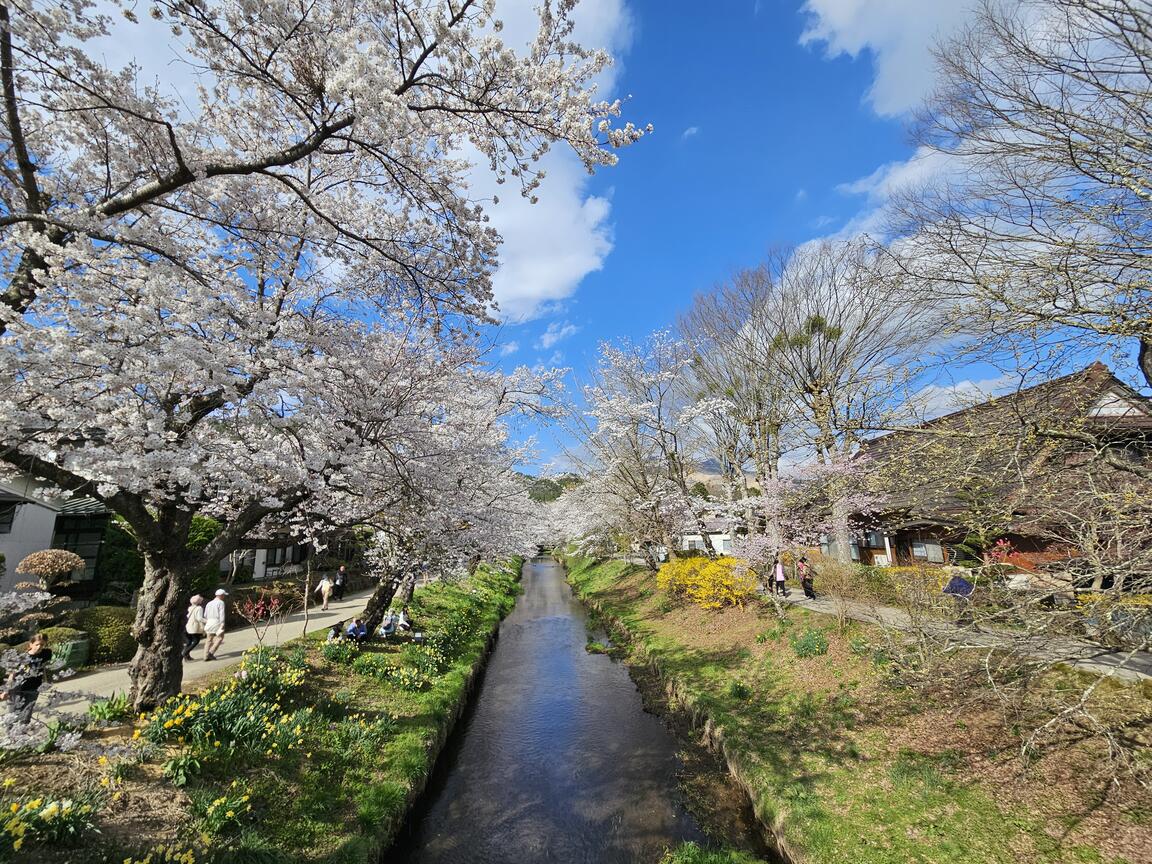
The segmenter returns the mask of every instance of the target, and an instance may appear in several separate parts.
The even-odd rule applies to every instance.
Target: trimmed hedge
[[[74,615],[75,625],[89,634],[92,644],[91,662],[96,663],[117,663],[130,661],[135,653],[137,644],[131,633],[131,628],[135,615],[134,611],[128,607],[114,606],[94,606],[79,610]]]

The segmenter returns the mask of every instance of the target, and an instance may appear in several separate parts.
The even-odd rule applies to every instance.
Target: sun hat
[[[221,588],[217,588],[215,592],[215,596],[220,596],[229,594],[228,593],[228,592]]]

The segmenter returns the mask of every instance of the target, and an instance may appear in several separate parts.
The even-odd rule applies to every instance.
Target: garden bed
[[[499,622],[516,601],[518,573],[514,568],[481,568],[474,577],[457,584],[435,583],[420,590],[410,604],[414,621],[429,636],[424,644],[326,645],[320,633],[276,649],[258,649],[197,693],[176,698],[129,727],[87,733],[70,752],[28,757],[4,764],[2,805],[19,818],[9,819],[0,842],[0,861],[71,862],[158,862],[372,862],[388,847],[420,792],[490,650]],[[66,831],[59,807],[42,814],[54,802],[70,801]]]

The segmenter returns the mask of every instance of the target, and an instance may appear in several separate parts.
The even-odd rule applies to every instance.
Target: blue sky
[[[673,323],[694,297],[740,268],[757,264],[774,248],[792,246],[820,236],[866,229],[891,186],[931,169],[931,159],[918,158],[907,132],[908,114],[932,85],[930,44],[964,19],[964,0],[724,0],[702,15],[703,4],[586,0],[580,14],[597,17],[597,34],[623,54],[613,92],[630,96],[625,118],[655,125],[656,133],[621,154],[620,164],[578,184],[574,190],[594,219],[549,221],[561,207],[547,198],[554,188],[543,187],[544,207],[530,218],[495,220],[506,239],[506,269],[496,280],[497,294],[510,310],[498,336],[506,364],[570,365],[577,377],[594,364],[599,341],[639,337]],[[534,248],[546,252],[548,231],[580,248],[600,251],[560,279],[548,268],[522,266]],[[514,276],[540,272],[541,299],[537,302],[529,279]],[[560,199],[574,191],[556,184]]]

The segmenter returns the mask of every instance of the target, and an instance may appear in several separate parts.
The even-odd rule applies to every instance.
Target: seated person
[[[387,638],[391,636],[396,632],[398,620],[396,614],[390,609],[385,615],[377,634],[382,638]]]
[[[343,637],[345,626],[345,621],[337,621],[329,630],[327,635],[326,642],[332,642],[337,641]]]
[[[368,631],[366,626],[361,619],[357,618],[349,625],[346,631],[346,637],[357,642],[365,642],[368,638]]]
[[[399,615],[397,622],[398,629],[402,631],[412,631],[412,624],[408,614],[408,607],[404,606]]]

